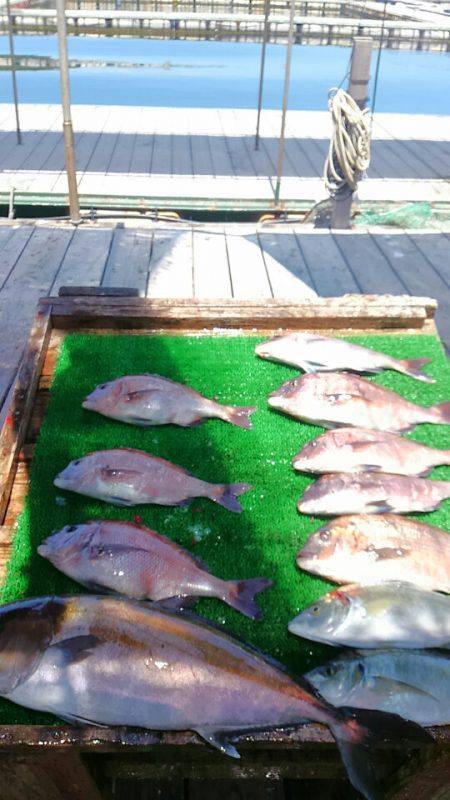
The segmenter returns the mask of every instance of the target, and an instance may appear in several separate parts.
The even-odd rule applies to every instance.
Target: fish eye
[[[325,673],[327,677],[331,677],[335,675],[337,673],[337,669],[335,665],[331,665],[330,663],[325,669]]]
[[[78,460],[72,461],[73,465],[77,466],[78,465],[81,463],[81,459],[76,459]]]
[[[329,531],[322,531],[319,536],[319,540],[324,543],[328,542],[330,539],[330,535]]]
[[[105,389],[107,384],[105,383],[105,384],[100,385],[97,387],[100,391],[101,390]]]
[[[77,528],[79,526],[75,525],[71,525],[66,528],[67,532],[74,532]]]
[[[358,677],[362,679],[363,678],[365,674],[365,670],[364,665],[362,662],[358,662],[358,664],[356,670]]]
[[[315,604],[315,605],[311,607],[310,611],[313,615],[317,615],[320,613],[321,609],[321,608],[320,604]]]

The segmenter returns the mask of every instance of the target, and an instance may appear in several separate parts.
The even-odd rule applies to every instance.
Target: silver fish
[[[378,373],[388,369],[393,370],[425,382],[434,383],[434,379],[422,371],[421,367],[430,362],[428,358],[409,359],[399,360],[366,347],[350,343],[341,338],[331,338],[308,332],[296,332],[285,335],[277,336],[256,346],[255,350],[256,354],[263,358],[297,367],[307,373],[314,372],[348,370],[360,373]]]
[[[304,514],[331,516],[343,514],[362,514],[391,512],[395,513],[430,512],[438,509],[443,500],[450,497],[450,481],[441,481],[422,478],[416,478],[385,473],[360,473],[355,475],[344,473],[333,473],[321,477],[307,488],[297,504],[298,510]]]
[[[294,458],[292,463],[294,468],[299,471],[317,473],[344,472],[349,473],[372,472],[384,472],[412,476],[427,476],[436,465],[450,465],[450,450],[441,450],[429,447],[413,440],[401,437],[395,434],[371,429],[346,427],[330,430],[306,444]]]
[[[223,580],[211,574],[200,561],[179,545],[158,533],[143,526],[123,521],[103,520],[67,526],[46,539],[38,548],[38,553],[67,575],[92,590],[110,590],[132,598],[159,601],[171,598],[178,598],[182,606],[184,598],[213,597],[219,598],[248,617],[255,619],[261,617],[261,612],[254,599],[254,595],[272,585],[272,581],[265,578],[257,578],[246,580]]]
[[[50,597],[18,602],[0,608],[0,695],[27,707],[53,713],[72,723],[130,726],[160,730],[193,730],[228,756],[240,757],[230,739],[235,733],[297,725],[307,718],[330,726],[352,781],[368,800],[379,798],[369,744],[374,734],[427,742],[431,739],[422,729],[393,715],[366,712],[360,725],[357,712],[333,708],[305,681],[298,683],[263,656],[224,633],[180,614],[171,614],[145,604],[119,598],[80,595],[69,597]]]
[[[395,580],[409,582],[426,589],[450,593],[450,534],[434,526],[394,514],[359,514],[335,518],[312,534],[297,555],[297,563],[300,568],[339,583],[352,583],[369,584]]]
[[[309,672],[305,677],[331,704],[338,706],[347,706],[392,712],[425,726],[450,724],[450,655],[444,652],[421,650],[381,650],[345,654]]]
[[[426,408],[408,401],[396,393],[364,378],[346,373],[329,373],[306,374],[285,383],[270,395],[268,401],[269,406],[299,419],[329,428],[348,426],[374,429],[393,432],[409,432],[419,423],[450,424],[450,401]]]
[[[288,623],[288,629],[298,636],[335,646],[345,645],[350,647],[374,649],[388,647],[412,649],[450,647],[450,597],[422,589],[409,583],[390,582],[373,585],[348,585],[332,591],[322,597]]]
[[[105,416],[135,425],[144,426],[173,424],[185,427],[196,425],[208,418],[218,418],[242,428],[251,428],[250,414],[256,410],[255,406],[240,407],[222,404],[204,397],[192,388],[159,375],[128,375],[100,385],[84,400],[82,405],[86,409],[95,411]]]
[[[239,513],[242,509],[236,497],[252,488],[247,484],[212,484],[194,477],[181,467],[170,462],[139,450],[119,448],[93,452],[73,461],[55,478],[54,483],[58,488],[69,490],[121,506],[132,506],[140,504],[156,504],[172,506],[184,505],[193,497],[206,497],[230,510]]]

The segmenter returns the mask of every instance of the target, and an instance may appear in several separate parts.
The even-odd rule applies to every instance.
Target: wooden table
[[[220,334],[222,328],[238,328],[244,332],[313,329],[328,333],[437,334],[434,322],[435,301],[428,298],[354,295],[289,303],[282,301],[184,301],[131,297],[106,289],[100,298],[94,289],[80,291],[73,288],[60,296],[41,299],[0,440],[0,570],[4,574],[12,540],[14,523],[21,512],[28,489],[28,474],[35,443],[49,399],[49,388],[61,342],[68,331],[93,331],[100,335],[104,333],[199,332]],[[298,728],[235,736],[242,756],[241,762],[223,757],[190,732],[157,732],[120,728],[4,725],[0,729],[0,796],[13,800],[94,800],[110,796],[112,781],[128,779],[171,781],[194,779],[278,781],[288,779],[317,781],[316,799],[333,796],[333,786],[341,786],[346,775],[329,729],[317,724],[306,724]],[[421,795],[426,800],[441,800],[450,796],[450,727],[429,729],[434,741],[428,746],[395,745],[380,749],[380,777],[390,784],[386,798],[405,800]],[[355,797],[350,791],[345,797]]]

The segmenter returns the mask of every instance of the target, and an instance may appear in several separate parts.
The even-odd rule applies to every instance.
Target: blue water
[[[192,107],[255,108],[257,97],[260,45],[253,43],[68,37],[70,58],[86,58],[151,63],[153,67],[124,68],[112,67],[71,69],[72,103]],[[450,114],[450,54],[401,51],[383,51],[376,105],[377,111],[431,114]],[[342,47],[296,45],[293,54],[290,108],[317,110],[327,109],[327,91],[339,83],[346,73],[350,50]],[[59,76],[56,70],[18,72],[20,102],[59,103]],[[279,44],[268,46],[264,95],[264,107],[280,108],[286,48]],[[19,36],[15,38],[16,53],[57,57],[56,37],[52,36]],[[0,102],[12,102],[10,73],[0,72]],[[7,53],[7,38],[0,35],[0,53]]]

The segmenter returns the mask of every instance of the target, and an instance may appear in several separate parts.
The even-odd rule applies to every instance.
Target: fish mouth
[[[70,482],[69,481],[66,477],[64,477],[63,473],[60,473],[60,474],[56,476],[53,482],[53,483],[57,488],[64,489],[68,488]]]
[[[93,410],[95,407],[95,401],[91,396],[87,396],[81,404],[83,408],[89,410]]]
[[[301,566],[300,561],[310,561],[315,560],[318,556],[320,552],[319,548],[315,547],[311,545],[305,545],[298,553],[296,559],[298,564]]]
[[[45,558],[47,557],[50,551],[50,549],[49,545],[45,542],[43,542],[37,547],[37,551],[39,555]]]
[[[266,347],[262,344],[255,346],[255,352],[258,356],[262,357],[266,357],[270,354],[269,353]]]

